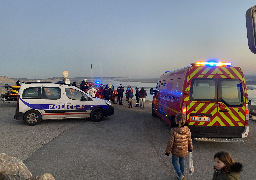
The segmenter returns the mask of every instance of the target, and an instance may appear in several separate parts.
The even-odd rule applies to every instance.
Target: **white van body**
[[[18,96],[17,101],[17,106],[16,113],[14,118],[18,120],[24,120],[25,123],[29,125],[34,125],[38,123],[42,120],[51,119],[81,118],[90,118],[94,121],[101,121],[104,116],[109,116],[114,114],[114,109],[109,100],[108,101],[96,98],[93,98],[88,94],[76,87],[64,84],[44,83],[27,83],[21,85]]]

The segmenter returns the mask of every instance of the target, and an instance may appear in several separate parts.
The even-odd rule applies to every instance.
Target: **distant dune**
[[[0,76],[0,83],[15,83],[17,80],[10,78],[9,78],[5,76]]]

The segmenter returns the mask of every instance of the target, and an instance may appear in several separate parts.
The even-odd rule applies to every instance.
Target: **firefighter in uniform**
[[[103,97],[103,93],[104,87],[103,89],[103,84],[101,84],[97,91],[99,95],[99,98],[101,99],[105,98]]]
[[[109,100],[109,95],[110,95],[109,91],[108,84],[107,84],[104,89],[103,94],[105,100]]]

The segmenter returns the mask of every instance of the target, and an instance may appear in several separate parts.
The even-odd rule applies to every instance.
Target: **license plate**
[[[195,116],[191,116],[191,120],[196,121],[210,121],[210,117],[201,117]]]

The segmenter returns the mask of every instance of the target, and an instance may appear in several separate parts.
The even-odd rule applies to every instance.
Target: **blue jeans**
[[[172,155],[172,163],[174,167],[174,168],[176,171],[179,177],[184,174],[184,157],[177,157]],[[178,163],[179,160],[179,165]]]

